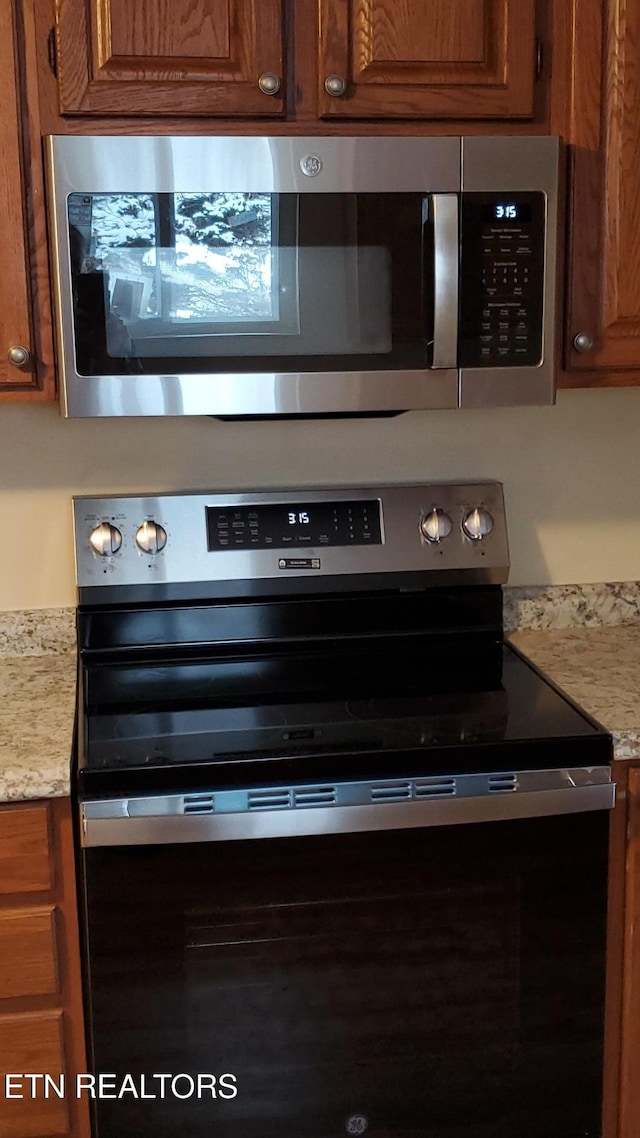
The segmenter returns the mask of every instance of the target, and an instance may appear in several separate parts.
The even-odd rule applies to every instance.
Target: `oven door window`
[[[608,817],[600,813],[435,829],[247,842],[85,850],[88,965],[95,1071],[134,1076],[138,1090],[144,1074],[148,1096],[158,1089],[155,1073],[235,1075],[236,1097],[136,1098],[128,1091],[119,1100],[95,1102],[99,1138],[175,1138],[179,1135],[228,1138],[327,1138],[352,1133],[391,1138],[595,1138],[600,1136]]]
[[[433,303],[433,236],[427,198],[421,194],[279,194],[213,193],[101,194],[73,193],[67,198],[77,367],[80,375],[143,373],[269,372],[428,368],[432,359]]]

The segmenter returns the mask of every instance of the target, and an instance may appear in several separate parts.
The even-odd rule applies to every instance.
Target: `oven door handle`
[[[459,284],[459,199],[457,194],[432,194],[429,199],[433,220],[434,259],[433,263],[434,281],[434,311],[432,368],[437,369],[457,368],[457,360],[459,305],[458,300]]]
[[[447,776],[371,783],[345,783],[337,787],[280,787],[246,791],[199,792],[191,795],[156,796],[87,802],[80,806],[81,842],[86,847],[169,844],[291,837],[464,824],[541,817],[608,809],[615,805],[615,788],[609,766],[572,769],[522,772],[509,774]]]

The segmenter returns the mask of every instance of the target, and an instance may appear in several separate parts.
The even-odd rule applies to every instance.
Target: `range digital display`
[[[206,506],[208,551],[269,548],[280,549],[310,547],[381,544],[380,505],[379,500],[349,501],[217,506]]]

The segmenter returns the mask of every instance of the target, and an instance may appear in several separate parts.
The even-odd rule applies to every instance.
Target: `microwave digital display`
[[[497,222],[504,223],[513,222],[527,224],[531,221],[532,215],[531,203],[526,201],[504,200],[506,201],[497,201],[484,207],[482,217],[485,222]]]

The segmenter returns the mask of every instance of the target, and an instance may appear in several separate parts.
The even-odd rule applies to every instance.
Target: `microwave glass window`
[[[271,195],[212,193],[208,194],[177,194],[168,200],[171,224],[175,233],[175,244],[160,253],[167,260],[163,275],[170,284],[170,321],[193,321],[238,323],[278,321],[280,287],[278,257],[278,214],[272,208]]]
[[[293,194],[194,192],[190,193],[72,194],[67,198],[77,366],[80,374],[179,372],[218,372],[394,369],[431,366],[433,314],[433,239],[424,194]]]

